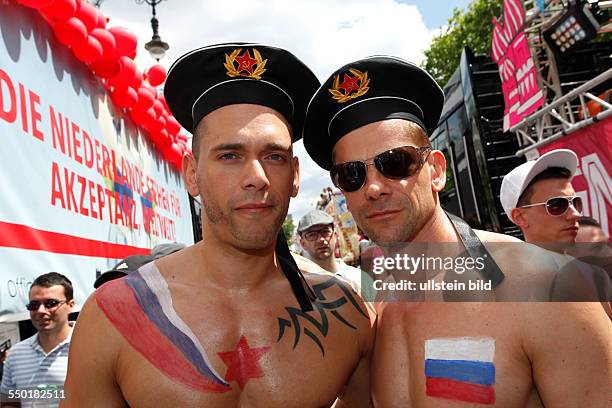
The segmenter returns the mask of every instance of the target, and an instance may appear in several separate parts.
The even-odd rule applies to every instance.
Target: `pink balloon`
[[[41,8],[40,12],[53,19],[57,21],[63,21],[67,20],[75,15],[77,8],[77,4],[76,0],[55,0],[48,6]]]
[[[53,29],[59,41],[63,44],[70,47],[78,43],[86,40],[87,36],[87,30],[85,26],[79,19],[73,17],[69,19],[64,21],[60,21],[54,25]]]
[[[131,56],[136,54],[137,42],[137,37],[131,31],[126,28],[122,27],[112,27],[108,29],[115,38],[116,42],[116,46],[115,55],[117,57],[127,56]]]
[[[36,9],[49,6],[55,0],[18,0],[18,3],[27,7],[34,8]]]
[[[108,30],[100,28],[96,28],[91,31],[90,36],[95,38],[99,42],[101,46],[103,51],[103,55],[108,58],[113,57],[115,49],[115,41],[114,37]]]
[[[132,88],[128,87],[126,88],[116,88],[112,91],[111,96],[112,99],[115,104],[116,105],[122,108],[129,108],[133,107],[137,103],[138,97],[136,91]]]
[[[94,72],[94,74],[103,79],[110,79],[115,78],[119,74],[121,67],[119,61],[113,57],[114,58],[105,58],[100,60],[93,63],[91,67]]]
[[[162,84],[165,80],[167,75],[166,70],[161,64],[157,64],[152,66],[145,72],[145,76],[149,83],[153,86],[158,86]]]
[[[97,26],[98,20],[98,16],[97,9],[86,1],[82,0],[83,1],[78,2],[75,17],[81,20],[86,27],[89,34]]]
[[[98,40],[92,36],[88,36],[86,40],[78,43],[72,47],[73,52],[78,59],[86,63],[90,63],[98,60],[102,58],[103,52],[102,46]]]

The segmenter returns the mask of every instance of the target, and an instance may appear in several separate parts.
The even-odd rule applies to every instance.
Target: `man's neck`
[[[428,219],[424,225],[415,235],[410,241],[416,243],[430,243],[453,242],[458,242],[457,234],[450,220],[441,207],[437,206],[432,216],[428,218]]]
[[[235,247],[215,240],[210,239],[199,244],[201,257],[208,282],[222,288],[233,290],[249,290],[255,288],[275,273],[282,273],[275,255],[275,248],[274,243],[266,248],[254,250],[247,250]]]
[[[67,321],[65,325],[61,330],[53,332],[38,332],[38,341],[41,347],[45,353],[49,353],[62,342],[67,339],[72,329]]]
[[[336,257],[332,254],[331,256],[323,260],[319,260],[312,258],[314,257],[308,257],[323,269],[327,271],[332,273],[336,273],[338,270],[335,258]]]

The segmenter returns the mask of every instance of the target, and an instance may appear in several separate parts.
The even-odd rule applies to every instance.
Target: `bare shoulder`
[[[523,241],[515,237],[498,233],[482,230],[474,230],[479,239],[484,243],[507,242],[515,242],[519,243]]]

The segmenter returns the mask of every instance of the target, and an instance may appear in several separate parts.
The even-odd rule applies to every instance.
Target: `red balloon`
[[[112,91],[111,96],[112,99],[115,104],[116,105],[122,108],[129,108],[133,107],[137,103],[138,97],[136,91],[132,88],[128,87],[126,88],[116,88]]]
[[[172,144],[171,138],[170,138],[165,129],[163,129],[159,131],[152,131],[151,133],[151,137],[153,141],[158,148],[163,154],[163,151],[169,148]]]
[[[176,137],[180,140],[182,140],[184,144],[186,144],[188,140],[187,136],[182,133],[178,133],[177,135],[176,133]]]
[[[75,15],[77,8],[77,4],[76,0],[55,0],[48,6],[41,8],[40,11],[44,14],[48,16],[57,21],[63,21],[67,20]]]
[[[128,56],[128,57],[136,55],[137,42],[137,38],[131,31],[126,28],[122,27],[112,27],[108,29],[115,38],[116,42],[116,46],[115,55],[117,57]],[[135,57],[131,57],[132,60]]]
[[[90,63],[98,60],[102,57],[103,53],[103,49],[99,41],[95,38],[89,35],[86,40],[76,44],[72,48],[73,52],[78,59],[86,63]]]
[[[166,70],[161,64],[157,64],[152,66],[145,72],[145,76],[149,83],[153,86],[158,86],[162,84],[165,80],[167,75]]]
[[[93,6],[85,0],[78,2],[75,17],[81,20],[86,27],[89,34],[97,26],[98,20],[98,16],[97,9]]]
[[[132,86],[136,82],[137,76],[137,68],[133,60],[132,60],[127,57],[120,57],[119,60],[120,69],[119,74],[115,77],[109,80],[109,84],[114,87],[125,87]]]
[[[35,9],[49,6],[55,0],[18,0],[18,3],[27,7],[34,8],[36,8]]]
[[[98,9],[96,8],[97,19],[96,28],[98,28],[105,29],[106,27],[107,19],[105,15]]]
[[[115,78],[119,73],[121,68],[118,60],[114,58],[104,58],[92,64],[91,68],[97,76],[103,79],[108,79]]]
[[[152,108],[141,110],[136,107],[130,111],[131,116],[135,123],[140,124],[143,128],[148,123],[154,122],[156,117],[155,112]]]
[[[152,107],[154,102],[155,97],[153,93],[150,89],[141,86],[137,91],[138,95],[138,99],[137,108],[143,110],[148,109]]]
[[[90,36],[95,38],[99,42],[101,46],[103,51],[103,55],[108,58],[113,57],[115,49],[115,41],[114,37],[108,30],[101,28],[96,28],[91,31]]]
[[[54,25],[53,29],[59,41],[63,44],[70,47],[78,43],[86,40],[87,36],[87,30],[85,26],[79,19],[73,17],[69,19],[64,21],[60,21]]]
[[[155,109],[156,113],[158,116],[163,114],[164,110],[164,109],[163,105],[159,99],[156,99],[153,104],[153,108]]]
[[[180,124],[179,123],[173,116],[169,116],[166,121],[167,123],[167,129],[169,134],[175,136],[173,135],[177,135],[181,128]]]

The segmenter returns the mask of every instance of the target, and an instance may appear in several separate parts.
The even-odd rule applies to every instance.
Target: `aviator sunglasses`
[[[66,300],[62,301],[55,299],[48,299],[41,302],[39,301],[31,301],[30,303],[26,304],[26,309],[30,311],[37,311],[39,308],[41,304],[48,310],[53,309],[64,303],[68,302]]]
[[[432,150],[431,146],[418,147],[410,146],[402,146],[382,152],[373,158],[365,161],[353,161],[337,164],[332,167],[330,173],[333,184],[341,190],[345,192],[353,192],[358,190],[365,184],[367,172],[367,166],[373,164],[380,173],[387,178],[392,179],[401,179],[413,176],[418,172],[423,165],[427,157],[428,153]]]
[[[525,205],[518,208],[526,208],[536,206],[545,205],[547,213],[552,216],[560,216],[566,213],[570,206],[570,205],[574,207],[578,213],[582,213],[583,205],[581,197],[577,196],[568,197],[564,196],[559,197],[554,197],[549,199],[545,202]]]

